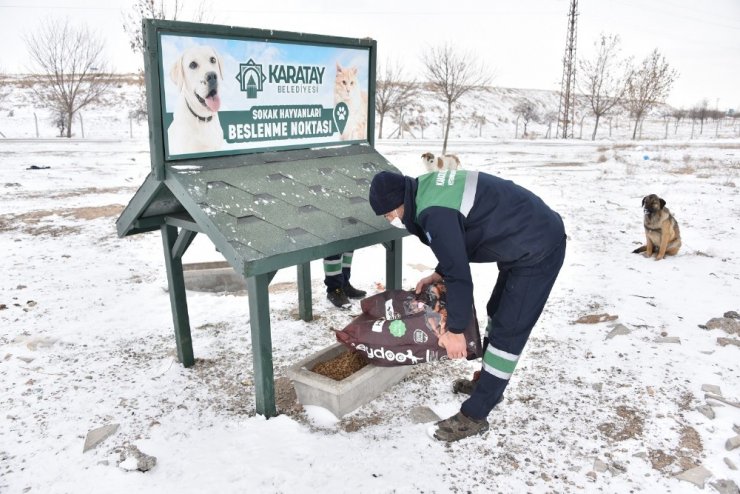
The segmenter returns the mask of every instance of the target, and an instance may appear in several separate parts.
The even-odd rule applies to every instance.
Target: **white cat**
[[[367,92],[361,89],[358,80],[358,67],[343,68],[337,61],[336,66],[336,73],[334,93],[335,105],[343,101],[348,107],[349,113],[346,125],[340,136],[341,140],[367,140],[367,111],[368,99]]]

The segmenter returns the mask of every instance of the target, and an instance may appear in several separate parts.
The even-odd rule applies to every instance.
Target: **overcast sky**
[[[418,77],[421,69],[419,57],[429,46],[450,42],[461,49],[473,50],[495,75],[493,82],[495,86],[558,90],[561,82],[569,0],[448,1],[422,0],[275,0],[257,3],[244,0],[212,0],[206,3],[210,23],[352,37],[370,37],[378,41],[379,61],[389,59],[403,63],[411,76]],[[667,101],[676,106],[691,106],[706,98],[711,108],[740,108],[740,0],[579,0],[577,57],[592,58],[595,43],[601,32],[621,35],[623,54],[641,60],[657,47],[680,74]],[[8,73],[25,72],[29,67],[22,35],[35,30],[43,17],[68,17],[73,23],[84,23],[104,34],[107,50],[117,72],[135,71],[141,63],[141,55],[132,53],[122,26],[123,12],[131,10],[132,0],[0,0],[0,46],[5,47],[0,59],[0,69]],[[180,0],[189,11],[199,4],[201,0]]]

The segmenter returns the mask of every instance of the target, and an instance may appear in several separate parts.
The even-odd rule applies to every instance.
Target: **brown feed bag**
[[[446,350],[439,345],[439,337],[446,332],[446,286],[440,282],[428,286],[417,296],[414,291],[396,290],[389,290],[366,298],[361,301],[362,314],[356,317],[342,330],[336,332],[337,339],[354,351],[361,352],[372,363],[379,366],[411,365],[448,359]],[[464,331],[467,344],[467,359],[472,360],[483,356],[479,328],[474,309],[473,316]]]

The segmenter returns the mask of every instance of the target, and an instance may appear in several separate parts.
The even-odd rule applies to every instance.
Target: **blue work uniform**
[[[497,262],[499,275],[488,303],[487,343],[483,358],[482,371],[474,392],[461,408],[465,415],[477,419],[485,418],[500,399],[530,334],[543,309],[564,260],[566,238],[562,218],[532,192],[510,181],[482,172],[462,170],[446,170],[420,176],[416,179],[406,177],[403,222],[408,231],[430,246],[438,261],[435,271],[444,278],[447,289],[447,329],[454,333],[461,333],[473,315],[473,286],[470,263]]]

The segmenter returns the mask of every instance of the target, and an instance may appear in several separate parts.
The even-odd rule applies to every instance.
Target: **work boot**
[[[327,293],[327,298],[335,307],[339,308],[343,308],[351,306],[351,303],[344,291],[340,287]]]
[[[460,379],[456,379],[453,383],[452,390],[454,394],[460,394],[471,395],[474,391],[477,384],[477,381],[470,380],[462,378]]]
[[[352,299],[361,299],[365,297],[367,292],[366,291],[357,289],[350,284],[348,282],[342,289],[346,295],[348,297]]]
[[[460,411],[458,413],[446,419],[436,422],[437,429],[434,435],[435,439],[442,441],[451,442],[457,441],[468,437],[485,433],[489,428],[489,422],[485,419],[478,420],[467,417]]]
[[[478,380],[480,376],[480,371],[475,371],[472,380],[464,379],[465,378],[454,380],[452,388],[454,394],[463,393],[461,394],[471,395],[475,389]]]
[[[475,371],[472,381],[464,378],[458,379],[453,382],[452,390],[454,394],[461,394],[472,395],[477,385],[478,380],[480,376],[480,371]],[[504,399],[503,393],[497,401],[494,407],[501,403]]]

